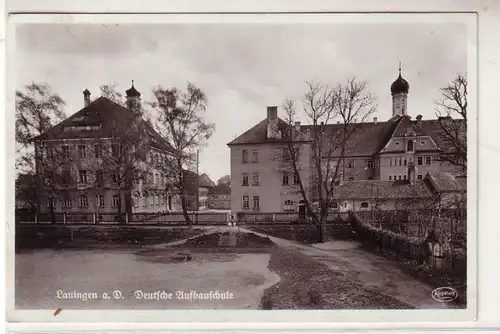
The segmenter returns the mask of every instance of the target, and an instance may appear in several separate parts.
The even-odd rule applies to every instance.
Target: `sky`
[[[200,173],[207,173],[214,181],[230,172],[230,151],[226,144],[265,118],[267,105],[281,105],[286,98],[298,100],[306,89],[305,81],[336,85],[353,76],[367,82],[370,90],[377,98],[377,112],[373,115],[380,121],[388,120],[392,114],[390,85],[398,76],[398,63],[402,62],[402,75],[409,83],[408,114],[414,117],[420,113],[426,119],[435,117],[434,104],[440,97],[439,88],[467,69],[467,33],[465,23],[384,23],[234,24],[137,24],[121,25],[83,24],[23,24],[16,28],[16,88],[21,89],[30,82],[47,83],[66,101],[65,113],[71,115],[83,107],[83,90],[90,89],[92,100],[100,96],[99,85],[116,83],[122,93],[131,86],[132,79],[143,100],[152,100],[152,89],[157,86],[185,88],[188,81],[203,89],[209,99],[205,119],[216,124],[216,131],[200,152]]]

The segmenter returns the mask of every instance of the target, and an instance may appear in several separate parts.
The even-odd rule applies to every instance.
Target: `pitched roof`
[[[397,199],[420,198],[428,198],[432,197],[432,193],[426,184],[424,180],[417,180],[413,185],[408,181],[394,181],[372,180],[359,180],[357,181],[348,181],[341,184],[336,187],[333,197],[339,199],[378,199],[382,200],[387,199]]]
[[[200,175],[200,186],[203,187],[210,188],[215,186],[215,184],[211,179],[205,172],[204,174]]]
[[[352,123],[355,128],[348,149],[347,156],[374,156],[382,150],[392,137],[403,137],[409,132],[413,132],[418,136],[430,136],[439,148],[445,152],[451,149],[450,143],[447,139],[440,125],[439,120],[422,120],[419,122],[412,120],[407,116],[397,116],[385,122],[374,122]],[[259,123],[229,143],[227,145],[250,144],[256,144],[280,142],[280,140],[267,138],[267,120],[264,120]],[[340,134],[345,124],[326,124],[324,127],[324,137],[334,141]],[[313,125],[301,125],[300,132],[303,136],[302,141],[310,141],[311,133],[313,130]],[[281,127],[290,126],[280,118],[279,123]],[[332,154],[340,154],[340,148],[332,152]],[[329,142],[325,141],[325,149],[328,149]],[[463,123],[463,120],[453,120],[453,121]]]
[[[154,129],[152,125],[134,112],[104,97],[99,97],[87,106],[56,125],[44,133],[34,138],[34,140],[55,139],[102,138],[110,138],[129,135],[129,131],[136,121],[138,125],[145,130],[150,139],[150,145],[160,149],[170,150],[170,147]]]
[[[443,173],[429,173],[426,177],[430,182],[435,191],[440,192],[456,192],[464,190],[463,184],[463,180],[460,181],[456,178],[450,173],[445,172]]]
[[[280,139],[268,138],[267,133],[267,119],[265,119],[256,125],[245,132],[241,135],[230,142],[226,145],[252,144],[273,143],[285,142],[285,139]],[[296,142],[310,141],[306,134],[296,131],[293,127],[292,131],[293,131],[292,137]],[[291,127],[290,125],[281,119],[278,118],[278,129],[284,134],[286,129]]]

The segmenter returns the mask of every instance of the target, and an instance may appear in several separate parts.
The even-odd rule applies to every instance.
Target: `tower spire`
[[[401,76],[401,61],[399,61],[399,76]]]

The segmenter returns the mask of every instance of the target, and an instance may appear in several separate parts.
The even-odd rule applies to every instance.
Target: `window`
[[[243,207],[244,209],[248,209],[249,207],[249,196],[245,195],[244,197],[243,195]]]
[[[330,202],[329,204],[329,208],[332,209],[337,209],[338,207],[338,203],[336,202]]]
[[[253,196],[253,208],[260,208],[260,201],[259,196]]]
[[[252,153],[252,161],[253,163],[257,163],[259,160],[258,150],[253,150]]]
[[[165,200],[164,196],[159,196],[160,198],[160,205],[164,205],[165,204]]]
[[[142,201],[143,207],[146,207],[147,205],[147,201],[149,194],[148,196],[148,192],[144,192],[143,195],[143,203]]]
[[[63,158],[68,159],[69,157],[69,146],[65,145],[64,146],[63,144],[62,149]]]
[[[398,180],[402,180],[402,176],[400,174],[398,177]]]
[[[425,145],[426,143],[426,141],[421,141],[420,143],[421,145]]]
[[[423,178],[422,174],[419,174],[417,177],[417,179],[421,180]]]
[[[293,206],[294,202],[291,200],[286,200],[284,203],[285,206]]]
[[[97,207],[100,208],[104,208],[104,196],[102,194],[98,194],[96,195],[96,199]]]
[[[400,145],[399,141],[396,141],[395,143],[396,145]]]
[[[417,163],[418,165],[422,165],[423,163],[423,158],[422,157],[418,157],[417,159]]]
[[[432,157],[428,156],[426,158],[426,165],[431,165],[431,158]]]
[[[248,161],[248,151],[246,150],[242,150],[242,163],[247,163]]]
[[[399,157],[399,166],[403,165],[402,164],[402,159],[403,158]]]
[[[405,167],[407,164],[407,160],[408,159],[404,158],[404,162],[403,160]]]
[[[102,145],[97,145],[99,144],[95,145],[94,146],[94,152],[95,158],[101,158],[102,156]]]
[[[84,145],[78,145],[78,148],[79,158],[86,158],[86,146]]]
[[[118,207],[119,201],[120,199],[118,194],[114,194],[112,198],[112,207],[116,207],[114,208]]]
[[[389,166],[392,166],[392,158],[389,158]]]
[[[53,198],[49,197],[47,200],[47,208],[55,208],[56,206],[56,200]]]
[[[155,172],[154,175],[154,184],[158,184],[159,183],[158,180],[158,176]]]
[[[409,152],[413,152],[414,150],[414,145],[413,140],[409,140],[407,144],[407,151]]]
[[[104,181],[103,176],[103,171],[101,170],[96,170],[95,174],[96,184],[101,185],[103,185]]]
[[[403,179],[406,180],[407,180],[407,175],[403,175]]]
[[[87,171],[85,170],[79,170],[78,175],[79,173],[79,183],[87,183]]]
[[[361,208],[368,208],[369,207],[369,203],[367,202],[361,202]]]
[[[367,163],[367,167],[369,168],[373,168],[373,161],[372,160],[368,160]]]
[[[259,173],[253,173],[252,185],[254,186],[258,186],[259,184]]]
[[[155,195],[151,195],[149,199],[148,198],[150,206],[153,206],[155,201],[155,197],[156,197]]]
[[[300,182],[299,175],[298,173],[294,173],[293,178],[293,183],[294,185],[298,185]]]
[[[287,185],[289,184],[289,180],[288,173],[286,172],[284,172],[282,176],[282,183],[283,185]]]
[[[68,195],[64,197],[62,203],[63,208],[71,208],[72,206],[72,198]]]
[[[242,185],[244,186],[248,186],[249,184],[249,177],[247,173],[243,173],[242,178]]]
[[[113,173],[111,176],[112,178],[112,182],[114,183],[118,183],[119,181],[119,175],[117,173]]]
[[[392,180],[392,175],[389,175],[389,180]]]
[[[348,164],[348,168],[354,168],[354,161],[349,161]]]
[[[356,179],[353,177],[349,177],[349,181],[353,181]]]
[[[118,156],[120,152],[119,145],[117,144],[112,144],[111,147],[111,153],[113,157],[118,157]]]
[[[80,195],[79,198],[79,207],[82,208],[87,208],[88,206],[88,199],[87,195]]]

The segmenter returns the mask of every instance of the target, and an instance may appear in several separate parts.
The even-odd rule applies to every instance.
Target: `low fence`
[[[447,234],[447,228],[461,225],[456,223],[447,226],[446,220],[455,218],[464,219],[464,215],[457,216],[450,213],[441,224],[437,223],[437,234],[425,232],[421,235],[416,235],[414,230],[408,229],[410,234],[397,233],[385,228],[383,222],[377,226],[376,222],[368,219],[373,216],[368,213],[350,213],[350,223],[359,241],[367,248],[377,250],[387,254],[392,254],[399,258],[409,260],[414,263],[413,268],[421,274],[425,275],[437,284],[449,284],[464,291],[459,291],[461,298],[465,296],[467,266],[466,265],[466,250],[463,239],[454,240],[442,237],[438,235],[454,236],[463,234],[451,231]],[[411,221],[401,221],[399,223],[411,225]]]
[[[312,222],[305,215],[301,217],[301,215],[297,212],[276,212],[272,213],[256,212],[239,212],[237,215],[237,220],[239,224],[268,224],[273,223],[286,224],[303,223],[307,223]],[[329,223],[337,221],[340,217],[340,213],[329,213],[325,222]]]
[[[124,213],[107,213],[71,212],[37,213],[33,211],[16,210],[16,224],[81,224],[85,225],[92,224],[118,224],[141,225],[187,225],[186,216],[181,212],[135,213],[131,215]],[[228,215],[224,212],[189,212],[188,216],[191,224],[196,225],[220,225],[227,224],[228,220]]]

